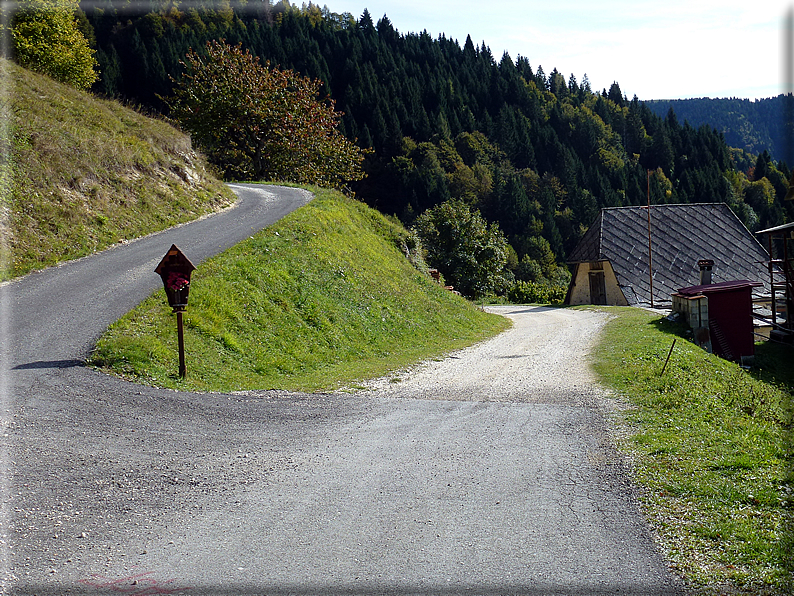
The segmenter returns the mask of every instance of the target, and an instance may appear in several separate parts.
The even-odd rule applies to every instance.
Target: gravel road
[[[535,306],[489,306],[486,310],[511,318],[514,327],[490,341],[456,353],[440,362],[430,362],[411,370],[403,371],[363,385],[383,395],[396,395],[421,399],[472,400],[476,401],[567,403],[574,397],[592,404],[596,396],[604,395],[597,388],[596,381],[589,364],[589,357],[600,329],[607,317],[598,311],[581,311]]]
[[[658,553],[636,505],[602,414],[606,400],[595,386],[586,359],[605,317],[595,312],[527,307],[497,307],[514,321],[513,328],[493,340],[369,384],[368,390],[322,394],[251,392],[236,394],[191,394],[138,386],[86,369],[81,363],[97,332],[119,315],[112,308],[81,298],[80,265],[59,267],[0,288],[0,302],[14,314],[6,328],[3,385],[3,587],[7,593],[30,594],[577,594],[682,594],[682,589]],[[130,260],[114,261],[118,274],[106,272],[121,301],[134,302],[147,293],[144,275],[128,275],[151,257],[133,247],[123,247]],[[58,325],[36,325],[35,308],[45,308],[56,299],[68,306],[53,305]],[[88,270],[108,271],[101,256],[84,260]],[[277,189],[275,205],[296,198]],[[48,287],[74,289],[42,294],[41,278]],[[210,236],[215,226],[204,224],[201,233]]]

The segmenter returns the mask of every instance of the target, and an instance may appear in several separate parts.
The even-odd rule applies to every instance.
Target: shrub
[[[458,200],[450,200],[428,210],[417,219],[414,229],[427,251],[427,259],[430,265],[438,269],[463,295],[473,298],[479,298],[494,294],[500,294],[513,285],[513,274],[506,267],[508,260],[508,244],[497,223],[487,223],[479,211]]]
[[[514,285],[508,292],[508,298],[513,303],[562,304],[565,299],[567,288],[536,282],[523,281],[519,280]]]

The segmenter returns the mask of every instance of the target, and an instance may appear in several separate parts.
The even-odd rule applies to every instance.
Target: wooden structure
[[[183,321],[183,314],[186,309],[189,295],[191,274],[196,268],[174,243],[158,265],[154,272],[161,276],[169,305],[177,316],[178,345],[179,359],[179,376],[185,379],[186,373]]]
[[[753,288],[762,286],[761,282],[753,282],[746,280],[738,280],[718,283],[693,286],[681,289],[672,295],[673,301],[673,311],[681,313],[693,331],[695,343],[707,350],[729,360],[739,360],[743,357],[752,356],[755,350],[753,312]]]
[[[790,342],[794,341],[794,222],[756,232],[766,236],[769,258],[767,263],[769,279],[771,290],[771,322],[773,327],[769,338]]]

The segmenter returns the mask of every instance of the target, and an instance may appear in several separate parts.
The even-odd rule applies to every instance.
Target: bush
[[[523,281],[519,280],[514,285],[508,292],[508,298],[513,303],[563,304],[568,289],[560,286],[552,286],[544,283]]]
[[[536,282],[544,278],[542,269],[539,263],[528,255],[525,255],[517,267],[515,272],[516,278],[522,281],[532,282]]]
[[[88,89],[98,78],[95,51],[89,47],[89,43],[80,30],[75,14],[79,9],[79,0],[24,0],[16,4],[16,11],[13,15],[11,33],[11,39],[17,62],[24,67],[47,75],[58,81],[82,90]],[[6,33],[0,25],[0,32]]]
[[[500,294],[513,285],[513,274],[506,267],[508,260],[508,244],[497,223],[487,223],[479,211],[458,200],[450,200],[426,211],[416,221],[414,229],[426,250],[429,264],[440,271],[453,286],[465,296],[476,299],[493,294]]]

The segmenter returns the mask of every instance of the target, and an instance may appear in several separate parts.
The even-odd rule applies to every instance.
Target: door
[[[591,303],[595,305],[606,305],[607,302],[604,271],[589,272],[590,292]]]

